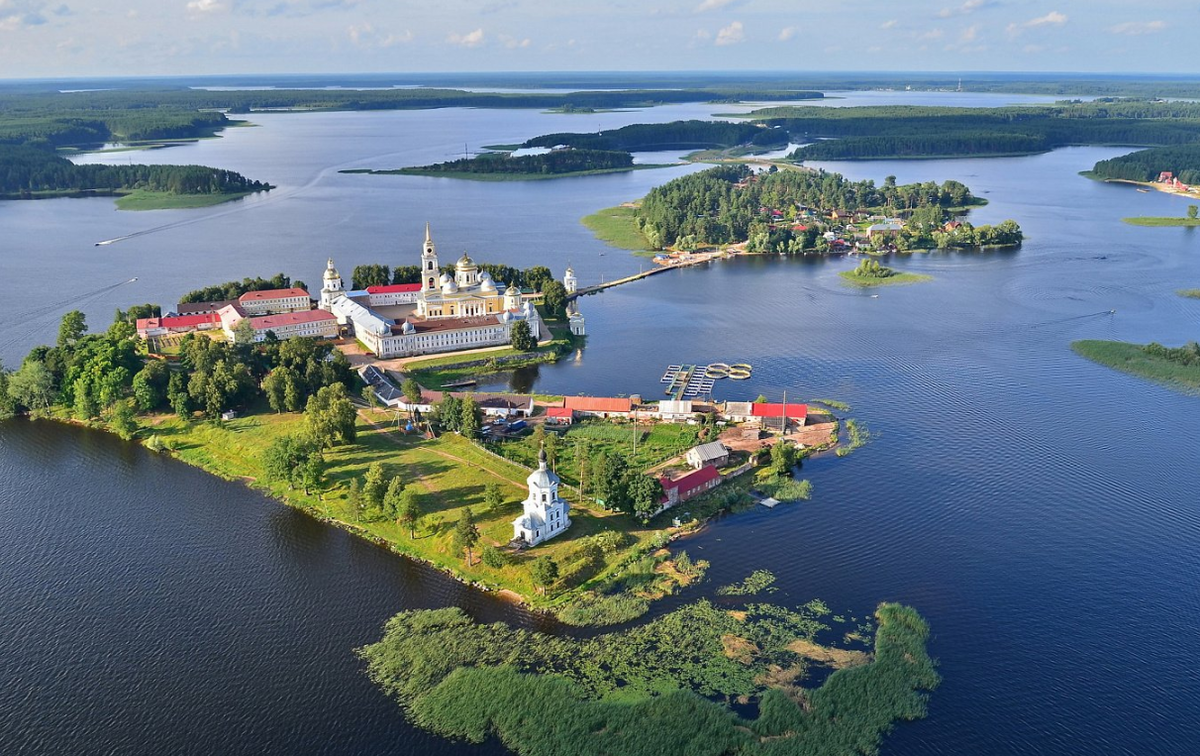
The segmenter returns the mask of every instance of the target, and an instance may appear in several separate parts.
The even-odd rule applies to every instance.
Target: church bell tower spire
[[[421,261],[422,275],[421,273],[422,291],[427,292],[437,291],[438,285],[439,267],[436,252],[436,248],[431,236],[430,224],[426,222],[425,237]]]

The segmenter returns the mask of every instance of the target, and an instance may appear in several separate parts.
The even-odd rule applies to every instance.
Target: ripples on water
[[[1193,337],[1200,308],[1172,291],[1200,284],[1196,234],[1122,226],[1121,215],[1181,212],[1180,201],[1087,182],[1074,173],[1117,151],[1081,148],[1014,160],[829,164],[854,178],[896,174],[901,182],[962,177],[993,201],[973,214],[976,223],[1018,218],[1030,239],[1020,252],[902,257],[895,266],[935,276],[932,283],[862,292],[843,288],[836,274],[854,261],[738,260],[659,276],[583,300],[590,338],[579,358],[501,378],[546,392],[659,393],[658,377],[668,362],[746,361],[755,365],[752,381],[717,383],[721,398],[833,398],[850,402],[876,438],[849,458],[813,460],[805,469],[816,495],[805,504],[726,517],[685,546],[713,563],[709,581],[655,611],[704,595],[761,567],[777,572],[784,604],[822,597],[836,612],[864,617],[883,599],[910,602],[930,619],[944,678],[925,721],[899,726],[886,742],[885,754],[1172,754],[1193,751],[1200,696],[1195,634],[1200,523],[1194,491],[1200,401],[1077,359],[1067,347],[1074,338],[1110,338],[1177,343]],[[413,731],[362,674],[351,649],[378,637],[384,619],[402,608],[462,605],[481,619],[533,623],[536,619],[247,491],[89,430],[17,422],[0,430],[0,668],[0,753],[212,752],[435,753],[487,752]],[[77,222],[53,226],[57,203],[0,203],[0,219],[22,242],[12,274],[54,249],[64,262],[63,289],[91,290],[96,282],[149,273],[144,292],[180,292],[219,268],[225,277],[288,271],[310,278],[333,246],[342,266],[378,261],[380,240],[402,251],[428,216],[445,229],[441,251],[492,243],[484,257],[520,265],[572,263],[587,282],[635,268],[640,262],[593,242],[574,219],[633,196],[685,169],[524,186],[322,174],[326,167],[368,157],[324,141],[325,152],[296,150],[341,123],[359,144],[413,164],[442,158],[465,133],[480,143],[521,139],[562,125],[550,116],[486,114],[496,126],[484,134],[477,112],[437,114],[336,114],[281,118],[186,154],[269,179],[286,163],[286,186],[308,188],[262,208],[93,251],[92,236],[117,236],[149,223],[79,200]],[[170,244],[178,265],[148,267],[162,244]],[[50,322],[29,329],[26,340],[53,338]],[[106,300],[94,304],[99,319],[119,303]]]

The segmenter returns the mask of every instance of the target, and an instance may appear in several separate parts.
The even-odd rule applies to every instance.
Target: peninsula
[[[1190,392],[1200,391],[1200,346],[1194,341],[1180,347],[1173,348],[1154,343],[1143,345],[1117,341],[1081,340],[1072,343],[1071,347],[1078,354],[1088,359],[1111,368],[1179,390]]]

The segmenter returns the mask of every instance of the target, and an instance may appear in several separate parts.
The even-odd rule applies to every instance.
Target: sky
[[[0,78],[149,75],[473,71],[671,71],[704,70],[852,71],[1014,71],[1199,73],[1194,31],[1200,28],[1200,4],[1194,0],[861,0],[610,0],[601,3],[588,0],[425,0],[11,0],[0,0]]]

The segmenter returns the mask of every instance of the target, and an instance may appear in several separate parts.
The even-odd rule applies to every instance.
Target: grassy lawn
[[[632,207],[618,206],[604,209],[584,217],[580,220],[598,238],[611,246],[634,251],[645,252],[653,250],[648,241],[636,224],[637,209]]]
[[[327,453],[327,479],[324,491],[308,494],[263,481],[262,450],[277,438],[297,431],[303,421],[299,414],[257,414],[222,423],[181,421],[173,416],[158,416],[149,420],[142,436],[157,434],[169,444],[181,460],[227,479],[241,480],[288,503],[345,525],[348,529],[387,544],[397,552],[427,561],[464,579],[513,591],[539,604],[562,603],[576,595],[567,589],[549,598],[537,596],[529,577],[527,562],[547,554],[563,565],[573,562],[580,539],[614,529],[631,535],[626,547],[606,556],[606,563],[597,578],[635,549],[644,548],[657,533],[628,516],[572,502],[572,526],[566,534],[512,558],[509,564],[496,570],[479,562],[479,550],[485,545],[506,545],[512,536],[511,521],[520,513],[527,470],[494,457],[453,433],[434,440],[403,436],[375,428],[360,416],[358,441],[353,445],[335,448]],[[363,477],[369,464],[382,461],[391,473],[419,489],[424,517],[412,539],[406,529],[390,521],[358,523],[346,497],[350,480]],[[483,536],[475,552],[475,563],[469,566],[451,545],[453,526],[466,506],[472,509]],[[484,512],[484,490],[492,482],[500,484],[506,500],[500,512]],[[378,422],[385,424],[388,418],[380,412]]]
[[[933,280],[931,275],[898,272],[886,277],[862,276],[856,275],[854,271],[841,271],[839,275],[847,285],[863,288],[867,288],[918,283]]]
[[[1097,363],[1180,390],[1200,391],[1200,367],[1185,365],[1146,353],[1141,345],[1117,341],[1083,340],[1074,342],[1070,345],[1076,353]]]
[[[1124,223],[1137,226],[1156,227],[1200,227],[1200,218],[1195,219],[1183,217],[1128,217],[1122,219]]]
[[[634,468],[641,470],[648,469],[684,452],[697,444],[697,428],[684,424],[639,424],[636,429],[632,424],[618,424],[602,420],[591,420],[577,423],[569,427],[562,437],[559,447],[557,472],[565,483],[576,488],[579,484],[579,467],[575,460],[575,446],[586,441],[590,459],[601,452],[618,453],[627,459]],[[498,453],[523,465],[532,466],[537,458],[538,446],[532,435],[520,439],[500,442],[492,446]],[[637,452],[633,454],[635,437]]]
[[[185,209],[207,207],[242,198],[253,192],[246,192],[211,194],[176,194],[164,192],[154,192],[143,190],[137,190],[119,197],[116,201],[117,209],[139,211],[165,209]]]

